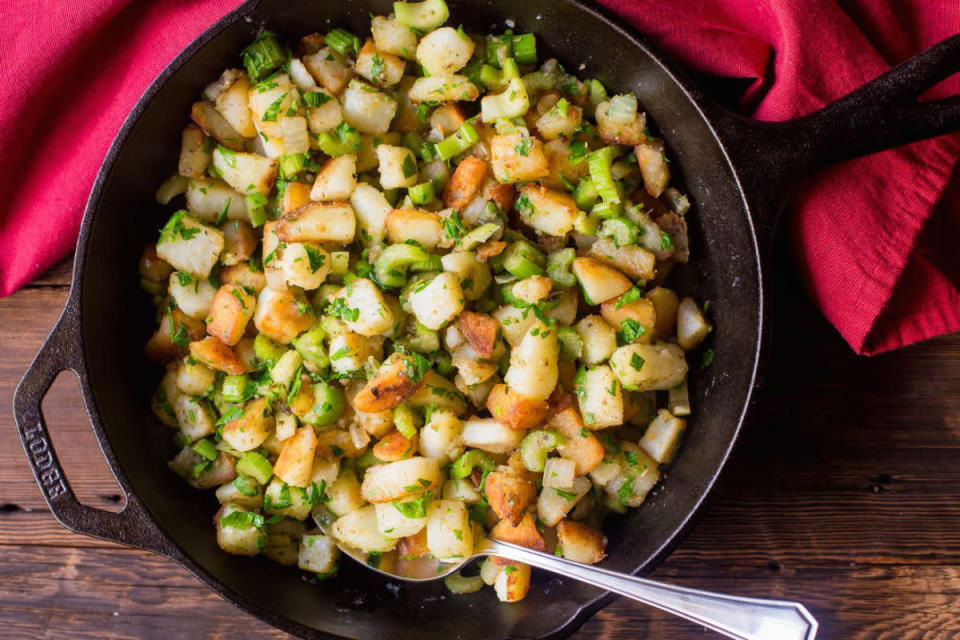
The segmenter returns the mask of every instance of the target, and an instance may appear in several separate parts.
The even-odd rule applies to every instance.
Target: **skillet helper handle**
[[[814,640],[819,625],[803,605],[793,602],[732,596],[665,584],[570,561],[500,541],[485,540],[482,547],[482,553],[508,558],[607,590],[668,612],[709,628],[727,637],[739,640]]]
[[[163,537],[138,499],[124,489],[126,504],[120,512],[108,512],[82,504],[77,500],[53,447],[41,407],[42,401],[59,372],[70,370],[78,375],[85,404],[90,401],[90,388],[82,363],[82,341],[80,335],[79,304],[71,297],[64,312],[17,387],[14,397],[14,411],[17,428],[30,465],[50,510],[59,522],[70,530],[86,535],[161,553],[169,553]]]

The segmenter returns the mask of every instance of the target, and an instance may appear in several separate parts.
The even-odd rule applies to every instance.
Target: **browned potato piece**
[[[265,398],[258,398],[247,402],[244,406],[243,413],[240,417],[225,424],[222,431],[223,439],[231,446],[239,451],[250,451],[260,446],[268,437],[274,426],[274,418],[270,412],[269,404]]]
[[[246,372],[241,360],[231,348],[218,339],[212,336],[190,343],[190,354],[209,367],[233,375],[238,375]]]
[[[656,321],[655,326],[657,338],[666,339],[673,335],[677,325],[677,318],[679,303],[679,298],[673,290],[658,286],[648,291],[644,296],[654,305]]]
[[[659,197],[668,185],[670,178],[670,171],[664,153],[664,145],[661,139],[649,138],[635,147],[635,152],[644,182],[646,191],[653,197]]]
[[[534,519],[531,513],[527,512],[523,514],[518,524],[514,525],[507,519],[500,520],[491,530],[488,537],[527,547],[542,552],[546,551],[545,540],[538,530]],[[509,564],[512,562],[502,558],[494,558],[494,562],[502,566]]]
[[[220,274],[220,280],[223,285],[231,285],[243,288],[249,288],[255,291],[257,295],[267,286],[266,278],[262,270],[257,270],[253,268],[247,263],[241,263],[224,268]]]
[[[289,182],[284,188],[280,204],[283,214],[286,214],[307,204],[310,202],[310,197],[311,185],[299,182]]]
[[[401,243],[413,240],[428,250],[432,250],[441,239],[443,219],[437,214],[430,211],[419,209],[393,209],[388,213],[385,221],[386,235],[391,243]]]
[[[288,402],[288,409],[301,420],[309,414],[313,407],[314,397],[313,386],[307,375],[301,375],[301,385],[293,402]]]
[[[355,444],[348,431],[342,430],[323,431],[317,436],[318,440],[317,456],[325,460],[332,460],[338,457],[334,452],[333,447],[336,447],[342,451],[345,458],[356,458],[363,454],[365,449],[358,449]]]
[[[557,431],[568,438],[567,442],[559,446],[557,450],[561,456],[576,463],[576,476],[584,476],[601,464],[605,455],[605,451],[595,436],[587,429],[576,408],[571,406],[559,411],[548,423],[548,428]]]
[[[285,214],[277,221],[276,232],[280,239],[286,242],[314,242],[321,243],[332,242],[342,244],[353,242],[356,229],[356,217],[351,205],[344,201],[332,201],[330,202],[310,202]]]
[[[244,145],[244,139],[223,117],[210,101],[203,100],[193,104],[191,112],[191,119],[209,135],[228,148],[235,151],[243,151]]]
[[[259,240],[258,236],[248,222],[238,220],[228,221],[223,228],[224,240],[224,247],[221,257],[222,264],[226,266],[234,265],[247,260],[253,255]]]
[[[415,434],[414,439],[408,439],[399,431],[395,429],[383,437],[373,448],[373,453],[376,458],[385,462],[391,462],[404,459],[409,457],[413,454],[417,447],[417,439]]]
[[[445,207],[462,210],[472,201],[479,191],[487,172],[487,163],[483,160],[474,156],[467,156],[459,164],[444,189],[443,196],[443,203]]]
[[[359,392],[354,400],[355,407],[360,411],[368,413],[379,412],[394,408],[416,392],[423,383],[423,379],[415,382],[409,376],[409,371],[416,369],[415,360],[410,356],[394,353],[383,364],[363,389]]]
[[[217,291],[210,309],[210,319],[207,325],[207,333],[217,338],[226,344],[232,346],[236,344],[243,336],[250,319],[253,315],[256,304],[256,298],[240,287],[232,285],[224,285]]]
[[[310,484],[314,458],[318,444],[317,435],[310,425],[298,428],[296,433],[284,442],[284,446],[274,466],[274,474],[290,486],[305,487]]]
[[[501,210],[506,212],[510,210],[516,197],[516,189],[510,184],[500,184],[495,181],[491,181],[489,188],[485,188],[483,194],[484,197],[494,201]]]
[[[491,140],[491,162],[496,179],[503,183],[512,183],[536,180],[549,175],[549,168],[548,161],[544,153],[543,143],[539,139],[533,138],[524,139],[521,135],[517,134],[495,135]],[[527,150],[525,154],[518,152],[518,148]]]
[[[178,309],[174,309],[163,317],[155,333],[145,345],[145,354],[149,360],[163,364],[176,360],[187,352],[188,342],[202,339],[205,335],[204,322],[191,318]],[[177,342],[174,341],[173,337],[177,337]]]
[[[443,104],[435,109],[430,116],[430,126],[437,129],[445,136],[452,135],[465,121],[465,116],[462,109],[459,104],[451,102]]]
[[[507,246],[507,242],[496,240],[490,240],[478,246],[476,251],[477,259],[481,262],[485,262],[491,258],[497,256],[505,250]]]
[[[654,278],[656,274],[656,255],[639,245],[628,245],[617,247],[613,238],[599,238],[590,248],[589,255],[620,270],[625,274],[632,278],[646,281]]]
[[[644,327],[645,331],[635,342],[645,344],[651,342],[654,336],[656,324],[656,311],[653,303],[649,299],[639,298],[616,309],[617,299],[609,300],[601,304],[601,315],[614,329],[620,330],[622,322],[626,320],[632,320]]]
[[[425,556],[430,554],[427,544],[427,530],[425,526],[421,531],[412,536],[405,537],[400,539],[398,545],[398,556],[402,559],[410,559]]]
[[[190,124],[183,130],[181,138],[181,150],[178,167],[179,175],[198,178],[203,177],[211,157],[209,148],[205,148],[206,135],[197,126]]]
[[[481,357],[486,358],[492,357],[495,349],[499,332],[499,323],[491,315],[469,311],[462,311],[457,320],[459,329],[470,345]]]
[[[531,570],[529,565],[516,563],[505,566],[497,577],[494,587],[499,600],[505,602],[516,602],[522,600],[526,595],[529,589],[531,576]]]
[[[488,474],[484,487],[484,492],[492,509],[500,518],[508,520],[514,524],[519,524],[521,518],[527,507],[533,504],[536,499],[537,490],[535,484],[510,472],[500,471],[495,471]]]
[[[186,478],[191,486],[198,489],[205,489],[215,487],[231,481],[236,478],[235,463],[235,458],[224,452],[220,452],[212,467],[195,476],[194,472],[196,465],[204,459],[189,445],[181,450],[175,458],[168,463],[169,468],[182,477]]]
[[[316,322],[312,307],[301,294],[295,294],[293,290],[276,290],[267,288],[261,292],[258,299],[254,316],[254,323],[257,329],[268,337],[283,344],[289,344],[297,335],[312,328]]]
[[[580,522],[564,519],[557,525],[558,547],[561,551],[564,558],[587,564],[596,564],[604,559],[607,540],[601,531]]]
[[[547,414],[547,401],[527,397],[512,389],[507,384],[497,384],[491,391],[487,398],[486,406],[495,420],[513,429],[522,430],[532,428],[541,422]]]
[[[572,271],[579,281],[588,303],[593,304],[600,304],[605,301],[619,296],[631,288],[633,284],[630,280],[617,270],[608,266],[599,260],[589,257],[581,257],[575,259],[572,267]]]

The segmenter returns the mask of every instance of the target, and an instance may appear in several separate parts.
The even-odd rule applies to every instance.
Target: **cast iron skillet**
[[[15,413],[23,444],[52,512],[68,529],[161,553],[185,566],[208,586],[243,609],[280,628],[306,638],[484,638],[565,636],[613,598],[589,587],[541,577],[522,604],[500,605],[491,590],[464,597],[450,597],[442,584],[386,586],[381,578],[349,561],[342,562],[339,579],[310,585],[299,571],[261,560],[231,557],[217,549],[212,531],[213,496],[196,492],[166,470],[165,463],[174,453],[169,432],[150,414],[150,396],[160,375],[144,363],[142,348],[152,326],[152,310],[138,287],[137,263],[141,247],[153,241],[170,210],[153,204],[155,187],[175,167],[185,115],[201,89],[229,64],[263,24],[287,38],[338,25],[365,31],[371,13],[389,13],[390,1],[306,2],[252,0],[213,25],[167,67],[135,106],[109,151],[89,198],[76,251],[73,286],[64,313],[15,392]],[[599,77],[616,90],[634,90],[671,147],[674,173],[679,173],[694,204],[691,220],[693,262],[678,276],[681,290],[712,301],[714,365],[695,376],[690,387],[695,414],[683,448],[663,487],[640,509],[611,524],[608,568],[631,573],[648,573],[680,539],[721,471],[744,419],[755,381],[764,323],[764,303],[761,261],[786,185],[814,166],[945,133],[960,127],[960,98],[923,105],[915,97],[958,68],[960,37],[951,38],[818,113],[792,122],[760,124],[731,114],[709,102],[635,36],[597,10],[571,0],[472,0],[452,2],[453,22],[480,33],[503,29],[505,18],[538,35],[542,52],[553,54],[572,69],[587,65],[580,75]],[[107,513],[78,503],[51,447],[40,406],[42,398],[58,372],[68,369],[77,373],[92,426],[127,501],[121,513]]]

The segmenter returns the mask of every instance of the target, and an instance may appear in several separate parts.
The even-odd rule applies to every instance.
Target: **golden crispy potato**
[[[646,298],[641,298],[624,304],[617,309],[618,299],[611,299],[601,304],[601,315],[611,327],[617,330],[621,330],[623,321],[637,322],[645,331],[633,342],[647,344],[652,341],[656,331],[656,310],[654,304]]]
[[[417,437],[409,439],[399,431],[395,429],[383,437],[373,448],[373,453],[376,458],[385,462],[392,462],[404,459],[409,457],[417,450]]]
[[[539,424],[547,416],[547,401],[531,398],[523,395],[504,384],[497,384],[491,391],[487,398],[486,406],[495,420],[513,429],[522,430],[531,428]]]
[[[496,319],[487,314],[470,311],[463,311],[457,318],[458,327],[472,348],[483,358],[491,358],[494,352],[499,334],[499,324]]]
[[[568,406],[555,414],[548,423],[548,428],[564,435],[568,440],[557,449],[561,456],[576,463],[576,476],[584,476],[601,464],[605,455],[605,451],[595,436],[587,429],[576,408]]]
[[[491,530],[488,537],[527,547],[542,552],[546,551],[545,540],[537,528],[535,521],[531,513],[527,512],[523,514],[518,524],[514,525],[508,519],[501,519]],[[494,562],[502,566],[510,564],[509,560],[494,557]]]
[[[232,375],[237,375],[245,373],[245,367],[237,354],[227,345],[218,339],[212,336],[190,343],[190,354],[211,368]]]
[[[602,532],[586,524],[568,519],[564,519],[557,526],[558,546],[564,558],[587,564],[596,564],[604,559],[607,540]]]
[[[183,356],[187,351],[188,341],[201,340],[205,334],[204,323],[188,316],[178,309],[174,309],[163,317],[157,330],[145,345],[145,354],[149,360],[162,364],[169,363]]]
[[[305,487],[310,484],[314,459],[318,445],[318,441],[314,428],[308,425],[299,428],[293,436],[284,441],[284,446],[274,466],[274,474],[290,486]]]
[[[445,207],[462,210],[472,201],[479,191],[486,176],[488,166],[485,161],[474,156],[468,156],[460,162],[443,191],[443,203]]]
[[[253,315],[256,304],[256,298],[240,287],[231,285],[224,285],[217,291],[210,309],[207,327],[207,333],[212,336],[231,346],[235,345],[243,336],[250,319]]]
[[[360,411],[368,413],[374,413],[392,409],[417,392],[423,383],[423,379],[415,381],[410,378],[410,372],[416,370],[416,361],[410,356],[394,352],[385,362],[354,399],[354,405]]]
[[[501,518],[509,520],[512,524],[519,524],[523,514],[527,507],[533,504],[536,499],[537,489],[535,484],[510,472],[497,470],[489,474],[484,485],[484,492],[492,509]]]
[[[264,398],[257,398],[248,402],[244,406],[243,413],[240,417],[225,424],[222,431],[223,440],[233,448],[239,451],[249,451],[257,448],[267,439],[274,427],[274,418],[270,411],[269,402]]]

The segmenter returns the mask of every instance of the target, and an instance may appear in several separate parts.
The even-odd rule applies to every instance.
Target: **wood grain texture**
[[[657,578],[695,587],[754,596],[791,598],[805,602],[821,622],[821,638],[921,640],[960,637],[960,335],[948,336],[898,352],[868,359],[855,356],[803,296],[782,258],[775,267],[770,361],[751,422],[709,507],[682,546],[654,573]],[[289,637],[233,608],[165,558],[72,534],[58,525],[47,510],[24,457],[8,410],[0,413],[0,618],[4,638],[280,638]],[[0,362],[0,406],[10,407],[15,385],[58,316],[66,295],[69,264],[0,303],[0,337],[7,350]],[[43,406],[72,486],[84,502],[102,508],[119,508],[119,496],[87,424],[75,383],[67,373],[54,385]],[[664,640],[717,637],[701,628],[620,599],[585,624],[576,638],[656,638]]]

